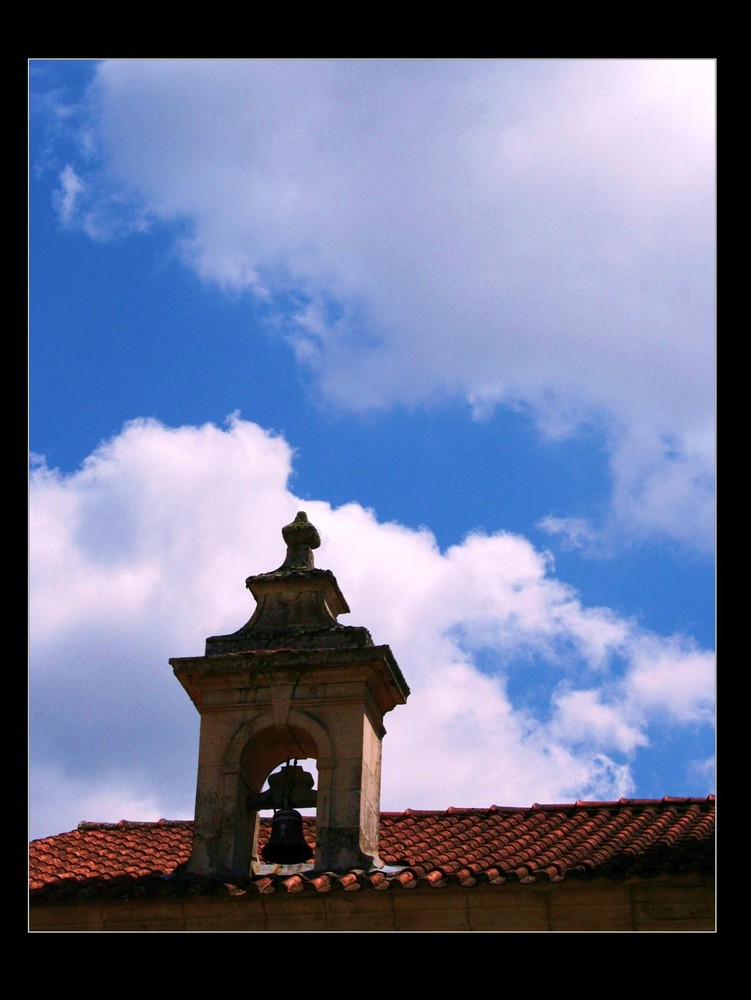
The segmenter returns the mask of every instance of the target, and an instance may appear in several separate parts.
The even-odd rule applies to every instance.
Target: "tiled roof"
[[[190,858],[193,821],[81,823],[76,830],[30,843],[30,884],[32,901],[68,900],[216,891],[238,893],[354,891],[365,887],[376,890],[486,884],[556,882],[571,878],[624,878],[711,871],[714,864],[714,795],[707,798],[677,798],[543,805],[528,807],[453,808],[443,811],[411,811],[381,813],[379,854],[387,867],[382,870],[338,872],[284,871],[231,881],[185,875],[175,870]],[[315,843],[315,820],[304,816],[305,841]],[[261,845],[268,837],[271,820],[261,820]]]

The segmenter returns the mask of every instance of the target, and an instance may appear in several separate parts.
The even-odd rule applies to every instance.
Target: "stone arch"
[[[284,726],[278,726],[271,711],[264,711],[241,725],[228,746],[224,766],[225,773],[240,772],[252,792],[260,792],[263,783],[271,771],[286,759],[308,757],[325,761],[333,756],[333,747],[328,730],[318,719],[306,712],[291,709]]]
[[[328,825],[332,769],[333,747],[328,730],[318,719],[303,711],[290,710],[282,727],[276,724],[273,711],[266,711],[241,725],[228,745],[223,768],[226,800],[235,800],[237,821],[225,827],[225,851],[232,859],[231,868],[237,872],[248,873],[258,862],[258,828],[259,810],[248,803],[249,796],[260,793],[269,774],[281,763],[292,758],[313,758],[317,761],[318,777],[316,823],[318,829]]]

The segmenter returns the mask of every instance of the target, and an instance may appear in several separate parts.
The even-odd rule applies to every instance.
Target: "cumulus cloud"
[[[705,651],[673,641],[655,642],[654,637],[644,636],[635,644],[632,669],[629,674],[628,685],[630,696],[643,707],[645,712],[663,714],[677,722],[707,721],[713,717],[715,698],[714,658]]]
[[[413,691],[407,704],[386,717],[382,806],[389,809],[619,797],[633,790],[631,759],[663,725],[711,727],[714,658],[684,637],[652,635],[606,608],[585,607],[574,589],[554,577],[550,559],[518,534],[473,535],[442,552],[431,532],[379,521],[376,513],[353,503],[335,509],[322,500],[300,501],[289,489],[294,451],[284,439],[234,415],[226,425],[170,428],[150,419],[134,421],[100,447],[72,474],[60,474],[37,457],[31,471],[30,510],[31,716],[34,835],[51,834],[82,820],[192,816],[199,717],[168,666],[169,656],[202,655],[205,636],[233,631],[249,619],[254,605],[243,585],[247,575],[278,567],[285,553],[279,529],[304,507],[324,539],[316,564],[334,571],[353,611],[342,623],[366,625],[377,643],[389,642]]]
[[[479,419],[499,404],[523,407],[549,437],[567,436],[594,421],[607,432],[614,488],[611,527],[711,547],[713,532],[714,287],[714,64],[705,60],[297,60],[114,60],[101,63],[89,96],[102,161],[84,171],[92,202],[82,222],[121,231],[123,218],[176,223],[182,259],[208,281],[261,296],[284,310],[280,327],[326,400],[351,411],[449,398],[464,400]],[[72,217],[78,202],[71,193],[60,207]]]
[[[560,738],[575,744],[605,744],[629,755],[638,747],[647,746],[649,742],[645,733],[640,727],[629,722],[627,709],[621,704],[606,704],[603,700],[603,691],[579,690],[558,693],[554,697],[556,716],[552,729]]]

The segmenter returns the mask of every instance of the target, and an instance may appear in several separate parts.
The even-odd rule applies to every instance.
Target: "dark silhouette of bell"
[[[303,836],[302,816],[297,810],[290,808],[282,808],[275,812],[272,822],[271,834],[268,842],[261,852],[264,862],[283,865],[299,864],[308,860],[312,857],[313,853]]]

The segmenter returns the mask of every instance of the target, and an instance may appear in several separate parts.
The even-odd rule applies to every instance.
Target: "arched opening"
[[[243,727],[235,736],[227,756],[227,771],[235,774],[238,780],[237,790],[242,800],[243,830],[236,830],[235,865],[252,874],[286,874],[314,867],[314,857],[296,864],[282,865],[267,862],[260,851],[270,837],[271,821],[282,802],[278,793],[280,775],[287,769],[297,770],[307,778],[294,788],[290,806],[303,816],[303,835],[307,844],[316,845],[315,832],[320,822],[320,783],[329,788],[331,745],[326,731],[318,720],[304,714],[292,712],[284,728],[275,726],[271,717],[257,719],[254,724]],[[325,763],[322,772],[319,762],[323,759]]]
[[[314,866],[318,771],[315,758],[293,758],[282,763],[268,776],[256,803],[259,816],[251,866],[253,873],[261,875],[288,875],[311,870]]]
[[[305,772],[309,773],[313,780],[312,788],[317,791],[318,785],[318,770],[316,758],[310,757],[294,758],[293,762],[304,768]],[[304,816],[315,818],[316,812],[316,804],[307,806],[305,805],[295,805],[294,807]],[[270,789],[269,781],[271,775],[280,773],[283,768],[287,766],[288,761],[283,761],[271,772],[264,783],[261,793],[262,795]],[[260,810],[265,816],[268,811],[261,806]]]

